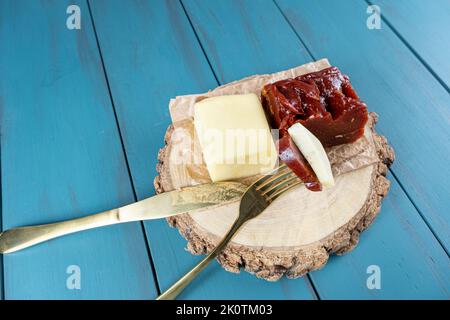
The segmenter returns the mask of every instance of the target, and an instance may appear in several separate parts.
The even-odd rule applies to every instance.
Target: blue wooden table
[[[177,95],[202,92],[228,82],[253,74],[275,72],[325,57],[349,75],[360,96],[381,117],[377,128],[394,146],[397,158],[388,175],[392,185],[378,218],[362,236],[356,249],[342,257],[332,257],[324,269],[295,280],[284,279],[273,283],[257,279],[248,273],[230,274],[214,262],[179,298],[232,299],[391,299],[450,299],[450,262],[448,254],[450,245],[450,94],[450,2],[446,0],[375,0],[331,1],[287,0],[169,0],[165,1],[77,0],[0,0],[1,221],[3,230],[14,227],[62,220],[119,206],[154,195],[153,182],[158,149],[163,145],[164,132],[169,124],[168,99]],[[186,241],[164,220],[112,226],[64,237],[0,258],[0,296],[5,299],[152,299],[202,258],[185,252]],[[367,287],[368,266],[378,266],[381,272],[381,289]],[[75,11],[67,10],[72,3],[80,8],[81,29],[67,28],[67,21]],[[382,12],[379,26],[374,13],[368,5],[377,5]]]

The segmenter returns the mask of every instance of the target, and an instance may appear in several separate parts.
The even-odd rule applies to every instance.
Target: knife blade
[[[219,205],[239,199],[245,191],[248,186],[235,182],[217,182],[219,183],[204,184],[191,187],[187,187],[174,191],[166,192],[117,209],[118,213],[118,220],[125,222],[163,218],[214,206]]]

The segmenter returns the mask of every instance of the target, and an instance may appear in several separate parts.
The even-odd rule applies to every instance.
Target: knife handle
[[[113,209],[104,212],[80,218],[60,222],[41,225],[22,227],[10,229],[0,233],[0,253],[2,254],[14,252],[34,245],[39,243],[65,235],[85,230],[113,224],[121,222],[118,217],[119,211],[118,209]]]

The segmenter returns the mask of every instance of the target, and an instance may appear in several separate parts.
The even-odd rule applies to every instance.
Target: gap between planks
[[[2,218],[3,212],[3,206],[2,195],[3,190],[2,179],[2,171],[1,158],[2,154],[1,143],[1,138],[0,140],[0,234],[2,230],[3,232],[3,216]],[[3,255],[0,255],[0,300],[4,300],[5,298],[5,288],[4,283],[5,275],[4,270]],[[0,108],[2,107],[0,104]]]
[[[128,158],[125,147],[121,129],[117,114],[115,105],[111,90],[110,84],[105,65],[101,48],[99,41],[97,32],[89,0],[86,0],[89,13],[90,20],[93,28],[94,35],[100,59],[105,81],[107,86],[109,97],[111,104],[114,116],[116,127],[119,135],[120,143],[124,157],[130,182],[132,189],[134,202],[138,201],[137,200],[137,195],[134,183],[132,176]],[[151,267],[154,282],[157,290],[157,294],[160,295],[161,291],[159,284],[155,267],[150,247],[148,242],[148,238],[147,233],[144,226],[143,221],[139,222],[142,231],[145,238],[145,245]]]
[[[450,88],[448,86],[438,75],[428,63],[421,56],[413,47],[400,33],[386,17],[382,14],[380,16],[382,21],[386,23],[386,24],[390,29],[411,52],[420,62],[430,73],[441,85],[441,86],[445,88],[447,92],[450,92]],[[364,1],[370,5],[374,5],[374,3],[369,0],[361,0]],[[448,255],[448,251],[446,251],[447,253]]]

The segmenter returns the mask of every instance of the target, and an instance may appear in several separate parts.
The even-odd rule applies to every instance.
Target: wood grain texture
[[[137,196],[141,199],[154,193],[152,184],[154,176],[158,149],[163,146],[165,130],[170,123],[168,112],[169,98],[178,95],[205,91],[214,88],[217,84],[181,6],[177,1],[132,1],[123,6],[121,1],[96,1],[90,3],[118,116]],[[184,299],[200,298],[212,299],[314,299],[314,293],[308,282],[302,279],[271,284],[247,274],[234,275],[223,271],[217,263],[213,263],[185,291],[179,298]],[[199,261],[200,257],[196,257],[185,251],[186,241],[179,235],[177,230],[169,227],[165,221],[145,222],[148,238],[160,286],[163,291],[177,280]],[[127,21],[120,24],[116,21]]]
[[[448,90],[450,83],[450,63],[449,59],[450,45],[450,38],[448,32],[449,27],[448,24],[450,17],[450,2],[446,0],[423,1],[419,0],[399,0],[393,1],[379,0],[369,1],[380,7],[382,15],[421,58],[445,84]]]
[[[387,137],[390,142],[394,140],[394,148],[403,150],[398,160],[408,166],[409,170],[420,171],[421,176],[412,176],[418,181],[428,181],[424,169],[429,167],[426,160],[417,167],[418,160],[408,155],[408,148],[417,153],[420,147],[431,153],[431,146],[416,132],[410,133],[422,146],[411,145],[412,138],[402,131],[398,119],[403,119],[405,127],[413,124],[419,129],[424,127],[423,121],[431,127],[430,119],[414,119],[424,113],[410,97],[406,97],[410,105],[417,106],[412,109],[393,93],[398,83],[380,88],[380,84],[389,83],[388,79],[398,79],[398,66],[393,65],[392,59],[402,67],[401,57],[411,55],[393,35],[379,49],[391,46],[402,54],[398,57],[391,52],[380,59],[370,51],[379,46],[371,41],[365,22],[366,18],[365,7],[361,4],[361,11],[353,9],[353,4],[346,2],[305,2],[294,1],[281,3],[285,13],[291,15],[303,13],[300,18],[295,18],[300,34],[312,43],[310,49],[316,52],[315,58],[328,57],[331,63],[340,67],[344,72],[349,74],[353,84],[364,100],[368,101],[369,109],[380,113],[379,128]],[[396,207],[390,199],[383,205],[381,215],[390,217],[376,223],[362,239],[369,251],[358,250],[359,255],[352,253],[342,258],[331,259],[354,266],[351,270],[343,268],[337,263],[333,263],[317,273],[328,275],[325,281],[312,272],[312,278],[320,296],[339,299],[357,291],[357,298],[402,298],[406,296],[422,297],[421,285],[426,285],[431,296],[448,297],[449,278],[448,273],[448,257],[396,182],[392,187],[396,192]],[[239,34],[231,33],[231,25],[244,19],[235,17],[243,12],[250,14],[264,10],[264,17],[282,16],[269,3],[254,1],[225,1],[218,3],[194,1],[183,1],[197,33],[214,70],[223,70],[227,66],[227,81],[240,77],[243,71],[235,68],[235,63],[244,66],[249,75],[258,72],[266,67],[266,72],[283,69],[288,52],[297,52],[302,44],[286,23],[276,23],[279,27],[274,38],[268,36],[260,38],[258,50],[244,42],[239,41]],[[418,61],[414,60],[409,64],[420,71],[428,82],[420,83],[425,90],[419,101],[429,104],[431,99],[441,116],[449,113],[437,101],[446,99],[438,86],[437,96],[431,95],[435,87],[429,83],[437,83]],[[385,270],[394,270],[402,275],[389,277],[385,286],[386,290],[369,290],[366,286],[366,268],[371,264],[378,264]],[[269,34],[273,25],[265,23],[247,25],[241,25],[239,29],[252,34]],[[283,44],[283,52],[266,56],[266,60],[261,62],[254,58],[242,60],[246,57],[262,56],[265,50],[272,50],[280,40]],[[430,156],[440,165],[446,156],[439,150]],[[406,78],[408,73],[400,69],[403,83],[415,81],[412,77]],[[234,55],[217,49],[233,45]],[[445,135],[434,137],[446,147]],[[442,118],[438,123],[438,128],[446,132]],[[292,59],[292,65],[299,64],[299,56]],[[444,200],[445,185],[443,190],[436,190]],[[413,89],[406,87],[408,95],[415,94]],[[327,50],[316,51],[315,47],[325,46]],[[440,208],[445,209],[445,204],[435,202]],[[440,166],[441,172],[447,172],[448,168]],[[305,22],[312,20],[316,23],[311,26]],[[393,165],[401,171],[405,166]],[[405,118],[403,110],[411,111]],[[382,34],[376,38],[384,42]],[[404,140],[411,142],[406,148]],[[421,131],[430,138],[430,133]],[[383,66],[387,61],[390,68]],[[380,102],[379,96],[386,98]],[[243,56],[238,52],[247,52]],[[421,188],[427,187],[420,183]],[[438,132],[432,131],[432,136]]]
[[[31,1],[1,1],[0,6],[0,41],[3,45],[0,55],[1,143],[3,222],[4,229],[25,225],[45,223],[72,218],[126,204],[134,200],[129,177],[115,121],[87,7],[84,1]],[[96,299],[151,298],[156,293],[144,237],[140,223],[129,223],[76,234],[42,244],[26,250],[4,256],[5,299]],[[71,3],[81,7],[82,30],[67,30],[66,25],[66,9]],[[81,290],[69,290],[65,284],[69,276],[66,271],[71,264],[81,268]]]
[[[368,143],[363,147],[373,149],[378,161],[373,164],[335,176],[336,182],[334,187],[320,192],[312,193],[303,186],[298,187],[278,199],[259,216],[246,223],[234,237],[232,241],[220,254],[218,260],[227,271],[239,272],[241,268],[258,277],[273,281],[279,280],[285,275],[289,278],[296,278],[304,275],[308,272],[323,268],[332,253],[343,254],[353,249],[358,242],[360,233],[368,227],[380,211],[381,202],[387,193],[390,183],[385,177],[387,169],[394,159],[393,151],[384,138],[377,135],[375,131],[376,114],[371,114],[371,124],[366,133],[373,146]],[[195,254],[209,253],[225,235],[237,217],[239,210],[239,201],[199,212],[170,217],[169,222],[180,230],[181,234],[189,241],[188,250]],[[173,133],[171,125],[166,135],[166,145],[160,152],[158,158],[160,162],[157,168],[160,175],[155,178],[155,186],[158,192],[171,191],[174,185],[190,185],[193,181],[177,174],[177,167],[170,164],[181,162],[172,150],[178,148],[170,137]],[[344,161],[349,161],[348,154]]]
[[[385,27],[380,30],[368,30],[365,23],[366,16],[366,4],[354,5],[347,2],[340,4],[330,1],[321,1],[311,4],[306,1],[296,1],[280,0],[279,4],[294,27],[314,56],[326,55],[337,65],[349,74],[362,98],[366,101],[370,109],[378,113],[381,119],[379,127],[380,132],[388,137],[395,149],[398,159],[392,169],[398,179],[426,220],[447,250],[450,244],[450,197],[450,180],[441,178],[450,176],[450,168],[446,162],[450,152],[450,108],[450,97],[446,91],[389,28]]]

